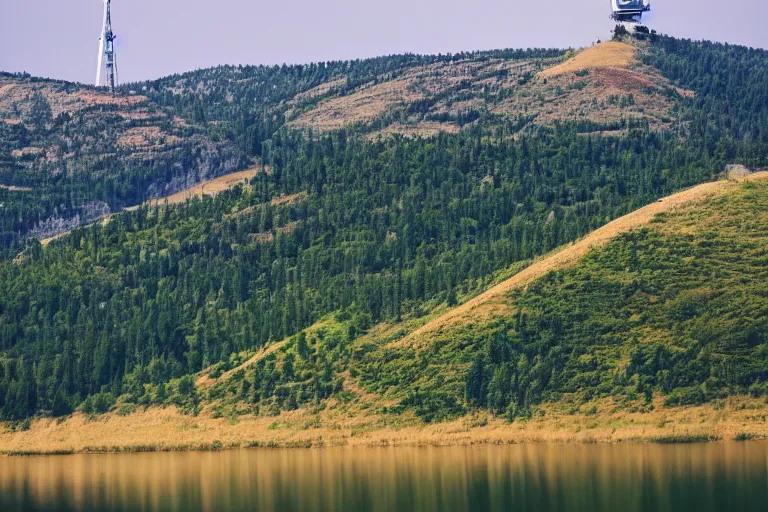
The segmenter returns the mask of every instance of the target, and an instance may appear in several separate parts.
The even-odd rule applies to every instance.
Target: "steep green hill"
[[[205,371],[199,398],[227,414],[239,409],[275,412],[316,405],[331,397],[343,397],[351,382],[374,398],[373,403],[401,412],[411,409],[425,421],[449,419],[479,408],[510,418],[529,417],[540,404],[555,403],[582,404],[609,396],[624,409],[653,408],[654,397],[662,397],[666,406],[697,405],[734,394],[768,395],[768,259],[768,239],[764,228],[768,219],[768,173],[762,173],[749,182],[724,182],[718,187],[699,187],[682,201],[663,207],[661,213],[638,221],[640,228],[622,232],[625,224],[617,220],[615,239],[569,266],[551,264],[552,270],[533,282],[512,286],[503,296],[480,296],[473,309],[435,329],[417,329],[426,321],[413,315],[401,323],[391,322],[371,328],[367,318],[343,311],[251,358],[236,357]],[[556,252],[541,263],[559,259],[574,246]],[[145,403],[159,396],[151,387]],[[428,318],[427,326],[442,318]]]
[[[654,396],[663,396],[665,406],[695,405],[733,394],[768,395],[768,240],[765,229],[768,218],[768,182],[764,179],[730,186],[722,195],[657,215],[646,228],[624,234],[570,268],[553,271],[523,289],[512,289],[490,313],[470,315],[425,334],[419,343],[385,345],[365,355],[360,362],[361,382],[372,392],[387,392],[394,385],[396,395],[427,419],[440,418],[478,407],[511,417],[531,414],[531,408],[543,402],[581,403],[608,396],[628,407],[640,401],[651,406]]]

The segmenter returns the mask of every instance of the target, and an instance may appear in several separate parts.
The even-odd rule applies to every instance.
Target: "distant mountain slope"
[[[559,64],[556,59],[533,56],[519,59],[481,58],[444,62],[406,69],[390,80],[378,80],[350,90],[329,89],[318,103],[310,108],[299,109],[299,113],[287,112],[288,126],[324,131],[353,126],[359,129],[373,131],[370,136],[385,134],[432,135],[441,131],[453,132],[482,118],[487,122],[520,121],[519,130],[529,124],[550,125],[556,122],[580,122],[596,131],[617,130],[648,124],[656,130],[669,125],[675,117],[676,99],[694,93],[676,88],[656,70],[640,62],[635,55],[648,50],[623,42],[606,42],[587,49]]]
[[[145,199],[173,193],[194,183],[230,172],[242,164],[242,159],[228,143],[214,140],[197,127],[160,107],[144,96],[112,96],[105,92],[79,85],[14,75],[0,75],[0,185],[4,186],[0,192],[0,229],[5,247],[19,241],[19,234],[45,238],[107,213],[138,204]]]
[[[246,159],[269,156],[276,143],[291,130],[320,133],[342,129],[374,140],[381,135],[430,136],[478,127],[500,130],[510,136],[568,124],[585,134],[623,136],[632,130],[669,131],[685,141],[692,129],[709,143],[735,135],[726,151],[728,160],[751,157],[736,147],[743,138],[766,145],[760,105],[768,101],[758,85],[766,76],[764,51],[689,42],[653,34],[650,41],[610,41],[577,52],[553,50],[503,50],[432,56],[401,55],[354,61],[290,66],[222,66],[125,86],[114,100],[96,89],[5,74],[0,91],[0,191],[3,246],[11,258],[16,255],[28,233],[43,238],[153,196],[169,194],[200,181],[246,167]],[[706,59],[718,59],[714,76]]]
[[[453,64],[481,69],[492,75],[506,76],[507,69],[494,70],[487,66],[487,62],[523,62],[532,59],[551,59],[563,55],[564,51],[552,49],[514,50],[510,49],[435,55],[395,55],[361,60],[278,66],[223,66],[172,76],[138,85],[155,101],[174,110],[185,119],[215,124],[217,132],[227,137],[250,156],[262,155],[263,147],[289,120],[302,127],[311,127],[301,115],[322,105],[323,114],[314,115],[325,130],[354,125],[361,132],[365,124],[375,120],[380,127],[392,124],[391,114],[402,115],[402,108],[408,104],[398,100],[402,87],[411,88],[408,95],[422,99],[411,107],[420,110],[428,107],[427,103],[453,96],[465,87],[463,75],[450,70]],[[340,112],[333,106],[334,102],[355,103],[359,110]],[[419,81],[430,79],[432,90],[421,88],[413,76],[419,76]],[[520,70],[513,69],[512,76]]]
[[[219,122],[244,148],[260,154],[262,142],[283,125],[295,129],[325,132],[344,128],[366,134],[372,138],[382,135],[431,136],[441,132],[453,133],[465,126],[480,123],[515,125],[517,131],[537,125],[551,125],[557,122],[581,122],[585,131],[605,132],[649,125],[656,129],[669,126],[676,116],[681,96],[691,96],[691,92],[675,87],[656,70],[640,62],[639,55],[649,52],[648,44],[626,39],[630,42],[606,42],[578,53],[546,50],[479,52],[440,56],[403,56],[346,63],[278,68],[220,68],[188,74],[147,84],[153,98],[181,109],[190,118]],[[238,103],[238,99],[264,96],[261,103]],[[602,65],[580,65],[592,59]],[[234,126],[251,125],[244,131]]]

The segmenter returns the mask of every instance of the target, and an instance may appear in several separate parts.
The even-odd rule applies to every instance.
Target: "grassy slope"
[[[515,289],[521,289],[550,272],[560,270],[572,266],[592,250],[602,247],[617,236],[648,224],[654,216],[693,201],[701,201],[715,194],[723,193],[733,186],[728,181],[708,183],[680,192],[621,217],[596,230],[572,245],[561,248],[535,262],[527,268],[471,300],[429,322],[397,343],[405,345],[418,344],[420,340],[431,333],[456,324],[465,323],[472,318],[485,318],[489,309],[495,309],[497,313],[504,305],[503,296]],[[761,175],[752,176],[752,179],[759,179],[765,176]]]
[[[395,342],[372,354],[363,366],[363,380],[374,390],[384,390],[387,383],[398,383],[396,390],[427,417],[444,417],[460,411],[468,390],[467,375],[472,363],[483,365],[484,378],[478,378],[476,406],[487,406],[502,414],[510,402],[530,415],[530,408],[543,401],[568,402],[576,406],[593,398],[612,396],[628,405],[645,396],[665,396],[669,403],[698,403],[746,390],[753,383],[766,381],[766,341],[762,333],[768,312],[766,301],[765,248],[768,244],[763,228],[768,220],[768,186],[763,179],[740,184],[723,184],[713,199],[659,215],[646,229],[624,235],[583,259],[573,268],[551,272],[523,290],[501,283],[502,294],[493,291],[472,301],[473,309],[457,308],[461,315],[446,314],[419,330],[418,342]],[[765,386],[757,383],[754,393],[762,396]]]
[[[296,446],[340,444],[458,444],[487,442],[598,441],[714,439],[768,436],[767,405],[761,397],[714,395],[707,404],[684,407],[667,405],[680,402],[680,387],[655,381],[649,398],[638,388],[638,377],[625,378],[635,350],[642,354],[660,346],[673,355],[687,354],[697,342],[697,361],[708,355],[712,364],[735,351],[744,372],[765,362],[765,340],[739,340],[743,326],[755,326],[766,317],[765,260],[768,184],[763,174],[746,183],[725,182],[700,188],[708,193],[687,205],[668,200],[657,204],[658,214],[643,230],[623,235],[564,270],[557,270],[528,285],[527,291],[505,288],[505,293],[489,295],[500,306],[479,323],[476,314],[455,317],[449,328],[422,330],[418,345],[398,343],[408,331],[416,329],[424,320],[407,319],[397,326],[379,326],[354,342],[344,341],[350,319],[330,319],[306,330],[310,354],[324,353],[335,362],[330,374],[331,396],[317,405],[288,410],[274,398],[261,399],[255,416],[252,391],[243,394],[243,382],[253,380],[260,360],[283,372],[287,354],[293,357],[295,376],[286,386],[299,386],[302,372],[316,364],[317,356],[301,357],[296,336],[277,345],[238,368],[198,387],[198,415],[184,414],[174,407],[149,409],[128,414],[112,413],[90,421],[81,413],[62,422],[44,419],[34,422],[29,431],[0,433],[0,451],[28,451],[140,449],[135,440],[141,438],[144,449],[263,445]],[[559,345],[578,348],[559,373],[559,384],[544,392],[544,402],[531,405],[525,417],[508,424],[507,414],[492,416],[479,409],[452,421],[423,425],[424,402],[413,402],[414,393],[423,397],[451,395],[460,402],[471,360],[485,351],[493,331],[512,330],[521,308],[531,321],[541,315],[561,318]],[[520,342],[537,345],[541,338]],[[703,332],[712,339],[696,340]]]

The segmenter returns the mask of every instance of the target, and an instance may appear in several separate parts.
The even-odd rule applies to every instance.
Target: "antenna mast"
[[[117,37],[112,30],[111,17],[111,0],[104,0],[104,12],[102,30],[99,45],[98,64],[95,86],[108,86],[111,93],[114,93],[115,86],[118,85],[117,68],[117,58],[114,46],[114,42]]]

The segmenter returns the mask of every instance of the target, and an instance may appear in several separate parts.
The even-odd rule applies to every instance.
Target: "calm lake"
[[[684,445],[556,445],[484,446],[440,448],[345,448],[276,450],[258,449],[213,452],[31,457],[0,457],[0,511],[39,510],[212,511],[257,510],[306,511],[368,510],[377,511],[551,510],[586,511],[651,511],[766,510],[768,506],[768,442],[729,443]]]

